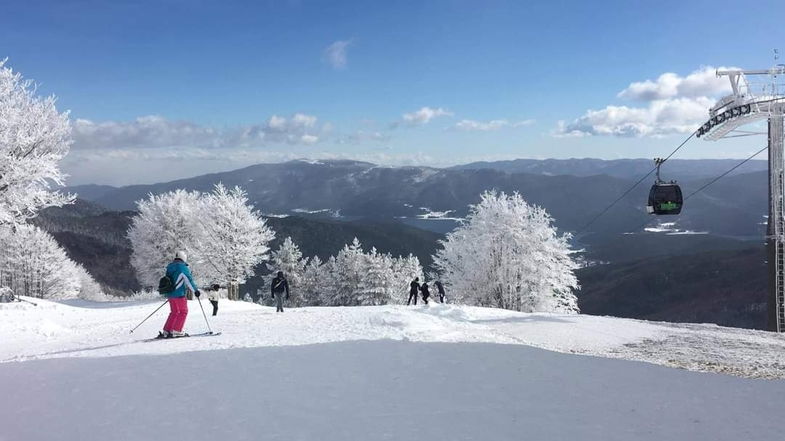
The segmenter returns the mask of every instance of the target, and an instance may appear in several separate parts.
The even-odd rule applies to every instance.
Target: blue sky
[[[349,157],[387,164],[448,165],[482,159],[569,157],[651,157],[669,153],[701,117],[696,111],[723,92],[708,71],[717,66],[763,68],[774,64],[772,48],[785,49],[785,1],[756,1],[740,11],[738,2],[708,1],[483,1],[290,2],[160,1],[19,1],[4,5],[5,24],[0,29],[0,56],[9,58],[7,64],[38,83],[41,93],[58,95],[58,108],[70,110],[75,126],[75,143],[64,167],[75,183],[94,182],[120,184],[151,182],[297,157]],[[763,137],[713,143],[694,141],[681,157],[744,157],[766,143]],[[658,99],[646,98],[629,85],[646,81],[659,92]],[[625,106],[622,116],[608,110],[608,106]],[[176,159],[177,170],[161,165]]]

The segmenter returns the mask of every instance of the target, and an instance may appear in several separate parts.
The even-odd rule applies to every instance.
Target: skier
[[[419,281],[419,277],[417,277],[411,282],[410,287],[410,294],[406,305],[410,305],[412,301],[413,298],[414,301],[414,305],[417,305],[417,301],[418,293],[420,289]]]
[[[213,307],[213,311],[212,315],[215,316],[217,315],[218,307],[219,292],[220,286],[217,284],[213,284],[211,287],[211,292],[208,298],[210,302]]]
[[[435,283],[436,286],[438,291],[440,303],[444,303],[445,295],[445,291],[442,282],[438,279]]]
[[[158,338],[166,338],[183,337],[189,335],[182,331],[188,312],[186,294],[191,291],[198,298],[201,294],[196,285],[186,262],[187,256],[184,251],[177,251],[174,260],[166,267],[166,275],[171,281],[175,288],[171,291],[166,293],[170,307],[170,313],[164,326],[163,331],[159,332]]]
[[[271,292],[272,296],[276,301],[276,305],[277,307],[276,312],[283,312],[283,304],[284,300],[288,300],[289,296],[289,289],[288,282],[285,277],[283,271],[278,271],[276,277],[272,280],[271,285]],[[285,293],[285,299],[284,296],[284,291]]]
[[[423,282],[423,283],[420,288],[422,295],[422,299],[425,304],[428,304],[428,299],[430,296],[429,287],[427,283],[428,282]]]

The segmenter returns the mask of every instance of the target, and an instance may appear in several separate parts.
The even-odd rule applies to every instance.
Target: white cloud
[[[347,64],[347,51],[352,42],[351,40],[340,40],[334,42],[324,49],[322,55],[323,61],[327,63],[335,69],[344,69]]]
[[[536,121],[530,119],[514,122],[504,119],[487,121],[487,122],[465,119],[455,124],[455,128],[459,130],[468,131],[494,131],[506,128],[514,128],[531,125]]]
[[[717,78],[715,67],[704,67],[684,77],[674,73],[665,73],[659,76],[656,81],[648,80],[632,83],[626,88],[618,93],[617,97],[634,100],[650,101],[681,97],[695,98],[725,94],[730,92],[730,86],[727,78]]]
[[[185,121],[173,121],[160,116],[143,116],[130,121],[114,121],[96,122],[84,119],[76,119],[73,124],[74,149],[92,150],[109,149],[199,148],[210,149],[223,148],[256,147],[276,144],[311,145],[319,141],[321,137],[330,131],[330,126],[326,124],[320,126],[315,116],[298,113],[288,118],[283,116],[273,115],[264,123],[233,128],[217,129]]]
[[[452,113],[442,108],[432,108],[426,106],[414,112],[403,114],[402,118],[404,123],[411,125],[423,125],[429,123],[432,119],[443,116],[452,116]]]
[[[708,118],[708,109],[716,102],[716,98],[731,91],[727,78],[716,78],[714,67],[704,67],[684,77],[671,73],[666,73],[659,76],[656,81],[649,80],[632,83],[616,95],[620,98],[645,102],[644,107],[636,107],[611,105],[599,110],[589,110],[582,116],[569,123],[560,120],[554,136],[581,136],[604,135],[628,137],[663,136],[673,134],[690,133]]]

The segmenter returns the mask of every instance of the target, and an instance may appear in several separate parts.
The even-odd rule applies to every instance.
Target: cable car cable
[[[739,167],[752,159],[767,149],[768,149],[768,145],[767,145],[746,159],[730,169],[724,173],[718,176],[711,181],[700,188],[691,193],[684,198],[685,201],[694,195],[717,181]]]
[[[579,234],[583,232],[617,203],[627,195],[649,176],[656,171],[657,167],[655,167],[636,182],[621,195],[580,229],[575,234]],[[663,163],[669,159],[679,150],[692,138],[697,134],[697,130],[691,133],[687,138],[662,161]]]
[[[684,202],[685,201],[694,195],[700,192],[716,182],[755,157],[764,151],[768,149],[768,145],[767,145],[741,162],[737,164],[733,167],[720,175],[716,177],[706,184],[702,186],[698,189],[694,191],[684,198]],[[641,228],[646,226],[651,220],[648,220],[631,231],[634,233]]]

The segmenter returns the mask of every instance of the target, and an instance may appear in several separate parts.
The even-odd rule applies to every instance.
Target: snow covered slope
[[[206,350],[301,345],[332,342],[385,339],[424,342],[477,342],[527,345],[561,352],[637,360],[701,371],[723,372],[746,377],[785,378],[785,336],[766,332],[697,324],[677,324],[584,315],[528,314],[496,309],[434,304],[408,307],[402,306],[297,308],[278,315],[270,308],[244,302],[231,302],[223,300],[217,317],[209,317],[213,329],[223,331],[217,337],[160,342],[139,342],[156,334],[165,319],[168,308],[164,307],[133,334],[127,332],[161,303],[154,302],[120,303],[109,304],[74,301],[66,303],[39,301],[38,307],[22,303],[0,304],[0,335],[15,337],[5,340],[0,348],[0,362],[59,357],[97,357],[148,354],[167,354]],[[208,330],[197,301],[191,301],[186,330],[194,333]]]
[[[186,439],[190,441],[224,439],[407,440],[443,439],[722,440],[783,439],[785,428],[778,420],[785,384],[785,338],[775,334],[705,325],[677,325],[604,317],[533,314],[449,305],[290,309],[277,316],[271,309],[247,303],[222,301],[218,317],[210,317],[212,327],[223,332],[221,336],[145,342],[139,340],[155,334],[166,314],[163,310],[131,336],[127,331],[159,305],[155,302],[119,304],[56,303],[41,301],[38,307],[21,304],[0,304],[0,392],[0,440],[125,440]],[[193,333],[206,330],[198,303],[191,301],[187,329]],[[772,379],[764,380],[672,369],[650,363]],[[558,353],[598,355],[602,358]]]

